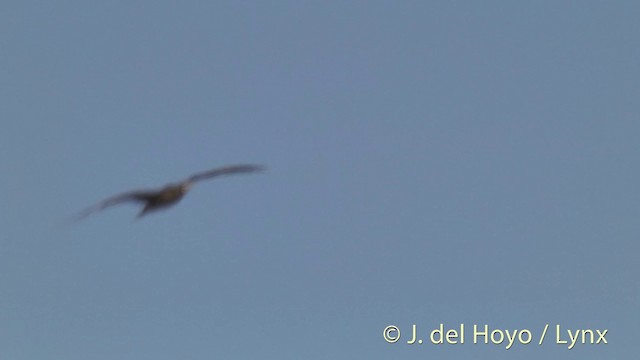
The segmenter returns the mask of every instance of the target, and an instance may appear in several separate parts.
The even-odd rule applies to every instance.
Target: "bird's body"
[[[144,198],[145,205],[137,217],[141,217],[150,212],[169,207],[177,203],[185,196],[188,191],[188,187],[179,184],[177,185],[168,185],[153,194],[149,194]]]
[[[144,203],[144,206],[137,217],[139,218],[151,212],[172,206],[179,202],[186,194],[196,182],[207,179],[223,175],[255,172],[264,170],[263,166],[251,165],[234,165],[215,169],[206,172],[195,174],[189,177],[181,182],[167,185],[159,190],[144,190],[127,192],[107,199],[92,207],[85,210],[78,215],[77,220],[84,218],[92,213],[123,202],[133,202]]]

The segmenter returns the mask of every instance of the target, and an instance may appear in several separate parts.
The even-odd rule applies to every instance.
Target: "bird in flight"
[[[169,207],[176,204],[182,199],[195,183],[200,181],[214,178],[219,176],[263,171],[265,168],[259,165],[231,165],[195,174],[178,183],[169,184],[160,189],[154,190],[140,190],[127,192],[108,198],[97,204],[79,213],[75,219],[80,220],[95,212],[99,211],[112,206],[126,202],[133,202],[145,204],[136,218],[140,218],[153,211]]]

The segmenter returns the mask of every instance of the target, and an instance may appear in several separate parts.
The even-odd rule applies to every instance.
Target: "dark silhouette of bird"
[[[166,208],[176,204],[181,200],[196,182],[203,180],[211,179],[219,176],[263,171],[265,168],[259,165],[232,165],[224,167],[218,168],[192,175],[180,182],[167,185],[159,190],[142,190],[126,192],[106,199],[99,203],[85,210],[78,214],[75,220],[80,220],[95,212],[99,211],[112,206],[126,202],[132,202],[143,203],[144,206],[136,218],[140,218],[153,211]]]

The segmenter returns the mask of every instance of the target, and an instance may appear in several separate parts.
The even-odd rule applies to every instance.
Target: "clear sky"
[[[633,1],[159,1],[5,1],[0,8],[0,201],[0,359],[458,359],[628,359],[637,353],[640,330],[638,263],[640,223],[640,117],[640,4]],[[175,208],[134,221],[138,208],[130,204],[114,207],[69,227],[64,222],[83,208],[118,192],[147,187],[155,188],[199,171],[234,163],[264,164],[268,172],[202,182]],[[532,344],[473,344],[473,324],[495,329],[530,330]],[[566,329],[608,330],[605,344],[578,344],[571,350],[555,341],[556,323],[567,341]],[[444,322],[445,330],[466,324],[465,345],[432,345],[427,334]],[[388,324],[401,328],[401,340],[389,345],[381,335]],[[413,323],[425,343],[409,345]],[[537,345],[545,324],[551,325],[543,345]]]

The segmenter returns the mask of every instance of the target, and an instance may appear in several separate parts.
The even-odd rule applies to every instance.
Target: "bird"
[[[178,203],[189,191],[195,183],[225,175],[260,172],[265,170],[265,166],[257,165],[239,164],[241,165],[230,165],[194,174],[179,182],[166,185],[160,189],[152,190],[138,190],[122,193],[108,198],[80,212],[75,218],[76,221],[81,220],[94,213],[105,209],[112,206],[127,202],[133,202],[145,204],[136,217],[136,220],[152,212],[170,207]]]

